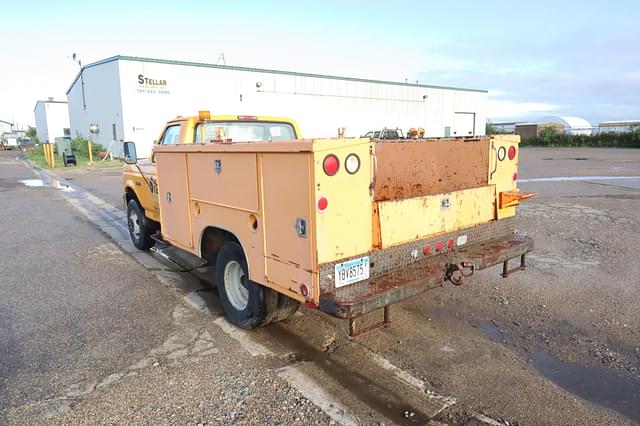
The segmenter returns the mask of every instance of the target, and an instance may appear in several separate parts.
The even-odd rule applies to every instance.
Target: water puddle
[[[491,341],[499,343],[504,340],[504,331],[499,328],[499,327],[492,323],[487,323],[489,324],[484,324],[479,326],[479,328]]]
[[[27,179],[23,180],[18,181],[28,187],[51,187],[60,190],[64,192],[73,192],[76,190],[68,185],[56,179],[53,179],[49,181],[45,181],[41,179]]]
[[[41,187],[45,186],[43,180],[39,179],[27,179],[18,181],[28,187]]]
[[[543,352],[531,352],[531,359],[535,368],[544,376],[562,388],[588,401],[605,407],[615,411],[635,421],[640,421],[640,377],[623,370],[577,364],[566,363]]]

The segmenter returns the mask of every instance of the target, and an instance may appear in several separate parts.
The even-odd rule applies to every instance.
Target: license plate
[[[335,284],[336,288],[364,280],[369,279],[369,257],[367,256],[361,258],[355,259],[335,265]]]

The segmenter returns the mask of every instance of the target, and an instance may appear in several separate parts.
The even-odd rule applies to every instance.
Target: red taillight
[[[335,155],[331,154],[325,157],[323,161],[323,169],[325,173],[329,176],[333,176],[338,172],[339,168],[339,161],[338,159]]]
[[[328,199],[325,197],[323,196],[319,198],[317,202],[317,206],[320,211],[323,211],[327,209],[328,205]]]
[[[429,255],[431,251],[431,247],[430,246],[426,246],[425,248],[424,246],[423,252],[425,255]]]
[[[509,160],[514,160],[514,159],[516,155],[516,150],[515,146],[510,146],[508,150],[508,156]]]
[[[518,179],[518,174],[517,172],[513,174],[513,181],[517,181]]]
[[[438,242],[436,245],[436,249],[439,251],[443,250],[444,248],[444,244],[442,242]]]
[[[447,244],[448,248],[453,248],[454,244],[454,241],[451,239],[447,241]]]

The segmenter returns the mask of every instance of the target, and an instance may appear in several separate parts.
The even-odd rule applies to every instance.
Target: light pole
[[[72,53],[72,58],[75,62],[77,60],[77,62],[80,68],[81,89],[83,102],[83,109],[86,110],[86,104],[84,88],[83,69],[80,58],[78,60],[76,53]]]

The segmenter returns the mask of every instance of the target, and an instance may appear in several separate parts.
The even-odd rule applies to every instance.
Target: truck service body
[[[226,313],[235,324],[247,328],[266,323],[267,308],[260,308],[255,321],[233,320],[237,311],[251,308],[257,287],[350,321],[351,336],[358,335],[355,318],[384,307],[384,324],[389,322],[388,305],[443,285],[446,279],[458,285],[475,271],[503,263],[503,276],[524,268],[524,255],[534,248],[530,239],[515,236],[515,205],[534,194],[518,192],[516,185],[519,138],[511,136],[462,139],[396,140],[374,141],[368,138],[346,139],[253,140],[248,142],[219,138],[198,143],[158,144],[154,150],[157,173],[159,219],[152,210],[148,216],[160,222],[163,240],[216,265],[216,279]],[[185,120],[181,132],[192,132],[197,121]],[[518,257],[518,266],[510,271],[506,262]],[[241,284],[240,291],[231,284],[234,278]]]

